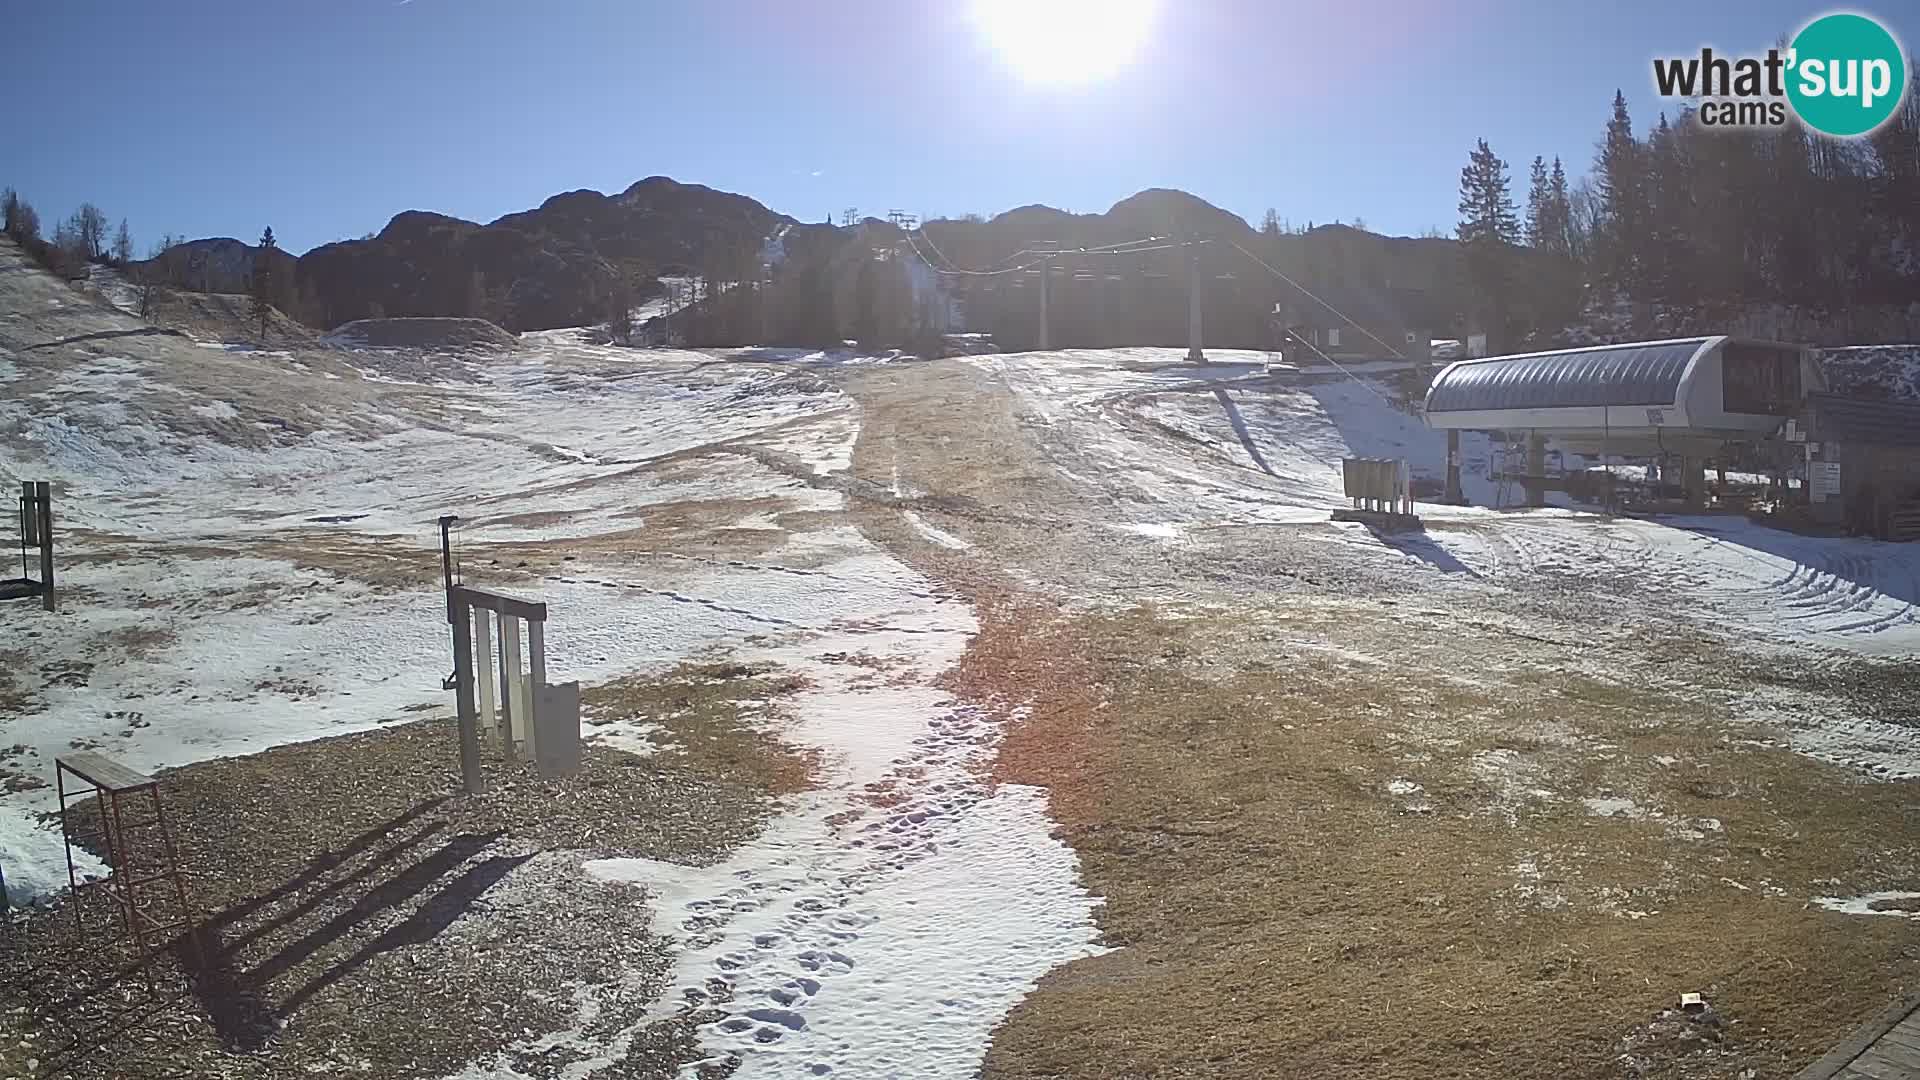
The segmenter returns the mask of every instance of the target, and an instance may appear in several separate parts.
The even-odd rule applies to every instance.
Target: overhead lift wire
[[[1380,345],[1397,359],[1406,360],[1405,356],[1387,342],[1381,339],[1356,321],[1313,292],[1230,238],[1230,243],[1245,256],[1319,304],[1354,328]]]

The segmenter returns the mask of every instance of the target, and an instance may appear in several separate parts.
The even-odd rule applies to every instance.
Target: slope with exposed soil
[[[1846,915],[1848,897],[1920,891],[1911,807],[1920,790],[1913,651],[1916,551],[1891,545],[1782,537],[1727,519],[1635,523],[1556,511],[1502,514],[1424,506],[1428,533],[1394,538],[1331,522],[1341,453],[1388,445],[1431,468],[1432,449],[1398,431],[1387,388],[1245,378],[1207,385],[1206,374],[1138,363],[1148,357],[1068,353],[1002,357],[864,374],[853,384],[866,416],[855,472],[919,496],[912,510],[873,508],[863,527],[975,599],[983,627],[953,683],[1022,716],[1002,748],[999,776],[1042,785],[1096,895],[1105,953],[1052,972],[997,1032],[986,1076],[1669,1076],[1790,1075],[1884,1002],[1920,983],[1911,925],[1898,909]],[[1714,1008],[1700,1020],[1674,1007],[1681,991],[1703,992]],[[1817,596],[1844,593],[1856,618],[1828,618]]]

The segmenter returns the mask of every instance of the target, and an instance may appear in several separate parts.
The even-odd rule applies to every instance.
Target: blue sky
[[[1293,222],[1363,219],[1374,230],[1403,234],[1453,226],[1458,171],[1476,138],[1486,137],[1520,177],[1535,153],[1587,168],[1615,87],[1626,89],[1638,124],[1656,114],[1650,59],[1716,48],[1754,52],[1831,8],[1784,0],[1589,3],[1395,0],[1159,0],[1153,31],[1131,63],[1107,78],[1070,87],[1036,83],[1010,68],[969,17],[968,0],[325,0],[9,0],[11,30],[0,86],[10,107],[0,173],[51,221],[87,198],[130,223],[141,248],[164,231],[254,239],[270,223],[290,251],[378,230],[401,209],[428,209],[484,221],[579,187],[613,192],[654,173],[743,193],[805,221],[845,209],[991,214],[1032,201],[1092,212],[1146,186],[1182,187],[1255,221],[1269,205]],[[1920,18],[1908,2],[1861,6],[1915,47]]]

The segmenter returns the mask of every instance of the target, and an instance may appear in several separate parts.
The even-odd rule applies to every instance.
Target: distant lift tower
[[[1190,287],[1189,336],[1189,350],[1186,358],[1189,363],[1206,364],[1207,360],[1202,348],[1202,310],[1199,263],[1199,247],[1197,242],[1190,242],[1187,247]]]

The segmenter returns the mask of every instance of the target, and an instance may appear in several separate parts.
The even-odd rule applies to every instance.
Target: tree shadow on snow
[[[1242,415],[1225,388],[1216,387],[1213,391],[1213,395],[1223,408],[1232,427],[1244,448],[1258,467],[1269,475],[1277,475],[1260,452]]]

